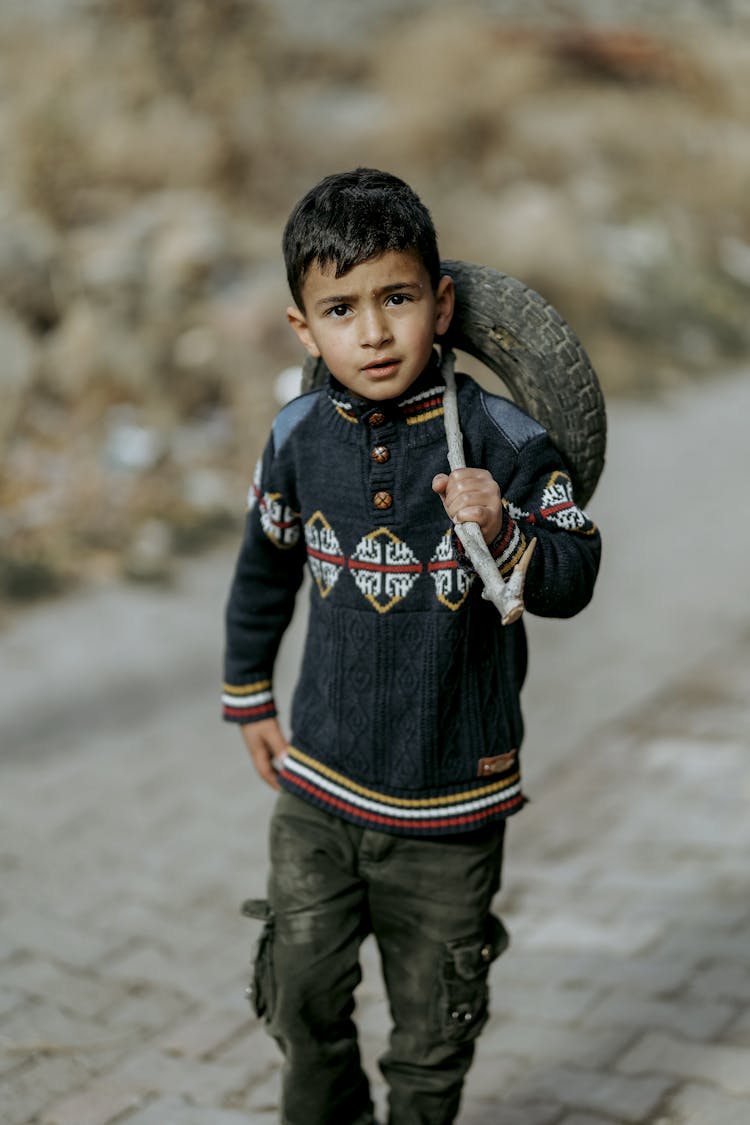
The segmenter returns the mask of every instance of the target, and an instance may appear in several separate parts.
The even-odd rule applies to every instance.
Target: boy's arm
[[[273,691],[273,669],[281,640],[293,614],[296,594],[301,582],[306,554],[300,518],[283,493],[291,489],[274,461],[273,441],[271,440],[258,467],[251,494],[245,529],[226,608],[226,638],[224,668],[223,718],[243,727],[243,738],[260,773],[271,784],[275,783],[271,762],[286,746],[276,719],[277,714]]]
[[[527,573],[524,594],[525,605],[530,612],[542,616],[569,618],[582,610],[591,599],[600,563],[601,543],[598,528],[576,504],[571,480],[558,451],[546,433],[542,433],[526,443],[519,451],[514,472],[506,484],[503,499],[503,525],[497,538],[490,546],[504,577],[508,578],[532,537],[538,542]]]
[[[601,547],[598,529],[574,501],[570,478],[558,452],[542,428],[534,425],[516,450],[510,472],[507,463],[492,465],[492,444],[487,457],[490,469],[467,468],[436,476],[432,489],[440,494],[447,512],[455,522],[477,521],[503,578],[509,578],[532,538],[538,542],[526,578],[524,601],[529,611],[542,616],[568,617],[578,613],[590,600],[599,566]],[[459,564],[467,571],[474,570],[458,538],[456,545]],[[498,484],[497,480],[504,480],[504,492]]]

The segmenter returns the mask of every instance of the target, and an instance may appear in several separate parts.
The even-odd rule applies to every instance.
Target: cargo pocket
[[[274,918],[267,901],[262,899],[251,899],[244,902],[241,909],[243,915],[263,922],[263,928],[257,943],[251,968],[251,979],[246,991],[246,995],[256,1015],[268,1022],[272,1019],[275,1003],[275,979],[273,963]]]
[[[501,921],[490,913],[486,920],[483,933],[476,936],[447,943],[437,983],[438,993],[437,1017],[440,1033],[443,1039],[455,1042],[465,1042],[476,1038],[487,1020],[489,995],[488,976],[490,966],[509,945],[509,936]]]

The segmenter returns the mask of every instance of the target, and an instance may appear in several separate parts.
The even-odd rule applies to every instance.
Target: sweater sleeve
[[[504,523],[500,534],[490,548],[504,577],[508,577],[531,539],[536,538],[537,544],[526,578],[524,598],[527,609],[536,615],[562,618],[574,616],[587,605],[592,596],[600,561],[601,543],[598,528],[576,503],[571,480],[558,451],[544,432],[525,444],[519,451],[514,471],[504,487]]]
[[[226,609],[226,635],[224,667],[223,715],[227,721],[242,724],[252,723],[277,715],[273,691],[273,669],[282,637],[292,617],[296,594],[302,580],[305,557],[304,538],[299,514],[296,510],[291,475],[278,464],[272,437],[257,467],[248,499],[248,509],[244,532]]]

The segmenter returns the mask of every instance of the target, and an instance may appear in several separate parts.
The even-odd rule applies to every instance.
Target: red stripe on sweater
[[[574,503],[570,501],[566,501],[556,505],[540,509],[540,514],[545,518],[553,514],[576,507]]]
[[[307,549],[308,555],[319,560],[332,563],[344,567],[346,564],[346,558],[343,556],[338,556],[318,551],[309,547]]]
[[[364,811],[359,807],[334,797],[323,790],[283,769],[279,772],[287,781],[324,801],[332,807],[351,814],[369,823],[393,827],[403,827],[407,825],[422,828],[434,828],[462,826],[476,823],[487,818],[497,812],[505,811],[522,802],[524,797],[520,793],[511,800],[496,803],[475,813],[437,819],[405,818],[394,818]]]
[[[224,703],[223,712],[226,717],[251,717],[269,713],[275,711],[275,703],[272,701],[265,704],[254,707],[246,708],[234,707]]]
[[[400,566],[383,564],[372,563],[351,558],[347,561],[349,569],[398,574],[403,573],[421,573],[423,569],[423,564],[419,563],[415,564],[405,564]]]
[[[442,404],[444,396],[440,395],[430,399],[426,400],[404,407],[404,414],[412,414],[429,409]]]

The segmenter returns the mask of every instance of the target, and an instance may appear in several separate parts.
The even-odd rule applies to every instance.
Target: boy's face
[[[354,267],[337,279],[333,269],[322,271],[313,264],[302,286],[304,313],[294,306],[287,309],[289,322],[309,353],[324,360],[330,371],[344,386],[362,398],[379,401],[402,396],[423,371],[430,357],[434,338],[447,330],[453,312],[454,294],[452,279],[444,275],[434,293],[427,271],[418,255],[412,251],[390,251]]]

